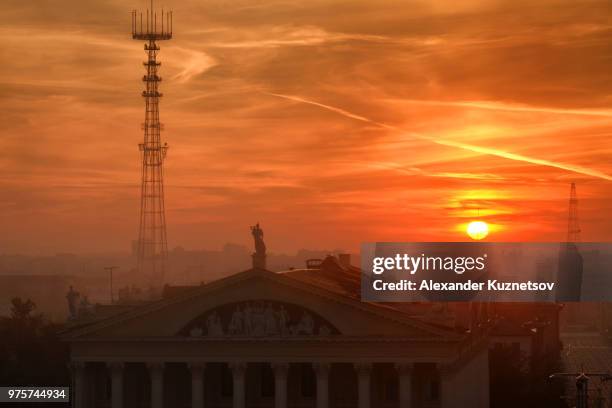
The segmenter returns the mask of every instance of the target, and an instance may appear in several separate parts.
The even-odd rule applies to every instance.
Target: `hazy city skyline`
[[[612,144],[612,84],[609,80],[612,22],[607,1],[466,1],[418,1],[403,3],[313,1],[237,2],[177,0],[156,4],[174,10],[174,42],[161,45],[161,120],[167,129],[161,137],[170,144],[165,175],[169,248],[219,249],[228,241],[250,246],[249,224],[262,223],[270,251],[291,253],[301,248],[343,248],[355,252],[362,241],[466,240],[461,226],[478,215],[492,225],[491,240],[558,241],[566,237],[569,182],[576,181],[583,241],[608,241],[612,236]],[[7,0],[1,27],[0,106],[5,118],[0,140],[1,253],[35,254],[128,251],[137,234],[139,202],[139,143],[142,138],[142,44],[130,39],[130,9],[147,7],[148,2],[60,0],[56,2]]]

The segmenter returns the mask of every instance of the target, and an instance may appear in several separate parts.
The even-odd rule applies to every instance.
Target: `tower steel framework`
[[[142,162],[140,219],[137,246],[137,266],[139,274],[149,279],[153,286],[162,286],[166,270],[167,252],[167,242],[164,199],[163,165],[168,148],[167,142],[162,145],[160,134],[163,127],[159,119],[159,99],[163,96],[159,91],[159,84],[162,78],[157,74],[161,63],[156,60],[160,48],[157,42],[163,40],[170,40],[172,36],[172,11],[164,13],[163,8],[159,17],[151,2],[151,8],[145,12],[132,10],[132,38],[145,42],[144,49],[148,59],[143,63],[146,73],[142,79],[145,84],[145,89],[142,93],[145,103],[145,120],[143,124],[144,138],[143,143],[139,144]]]
[[[578,218],[578,201],[576,191],[576,185],[572,181],[570,189],[569,209],[568,220],[568,227],[567,242],[580,242],[580,230]]]

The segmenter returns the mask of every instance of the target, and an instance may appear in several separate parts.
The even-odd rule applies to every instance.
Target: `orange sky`
[[[175,40],[161,44],[164,139],[170,146],[166,167],[166,199],[169,247],[218,248],[227,242],[251,244],[248,226],[261,221],[271,252],[293,251],[299,248],[357,249],[361,241],[463,240],[465,236],[457,227],[478,215],[493,224],[492,240],[556,241],[565,238],[569,182],[577,181],[583,241],[606,241],[612,239],[612,40],[612,6],[609,1],[346,1],[171,0],[162,5],[174,9]],[[141,43],[130,40],[130,7],[146,7],[146,1],[4,0],[0,37],[0,107],[4,121],[0,133],[0,253],[40,253],[127,250],[136,235],[139,204],[139,144],[144,107],[141,96],[144,54]]]

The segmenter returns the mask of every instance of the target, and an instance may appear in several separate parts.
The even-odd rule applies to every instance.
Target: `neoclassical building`
[[[276,273],[258,267],[209,283],[191,287],[167,287],[162,300],[129,307],[115,307],[113,313],[98,314],[84,321],[76,321],[63,337],[70,343],[73,378],[73,407],[163,408],[409,408],[489,407],[488,357],[486,335],[456,330],[418,318],[392,304],[363,303],[359,298],[359,270],[334,257],[329,257],[309,268]]]

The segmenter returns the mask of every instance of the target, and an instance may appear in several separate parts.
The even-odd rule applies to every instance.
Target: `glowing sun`
[[[483,221],[473,221],[468,224],[467,229],[467,235],[471,238],[475,240],[479,240],[483,239],[487,236],[489,232],[489,228],[487,223]]]

